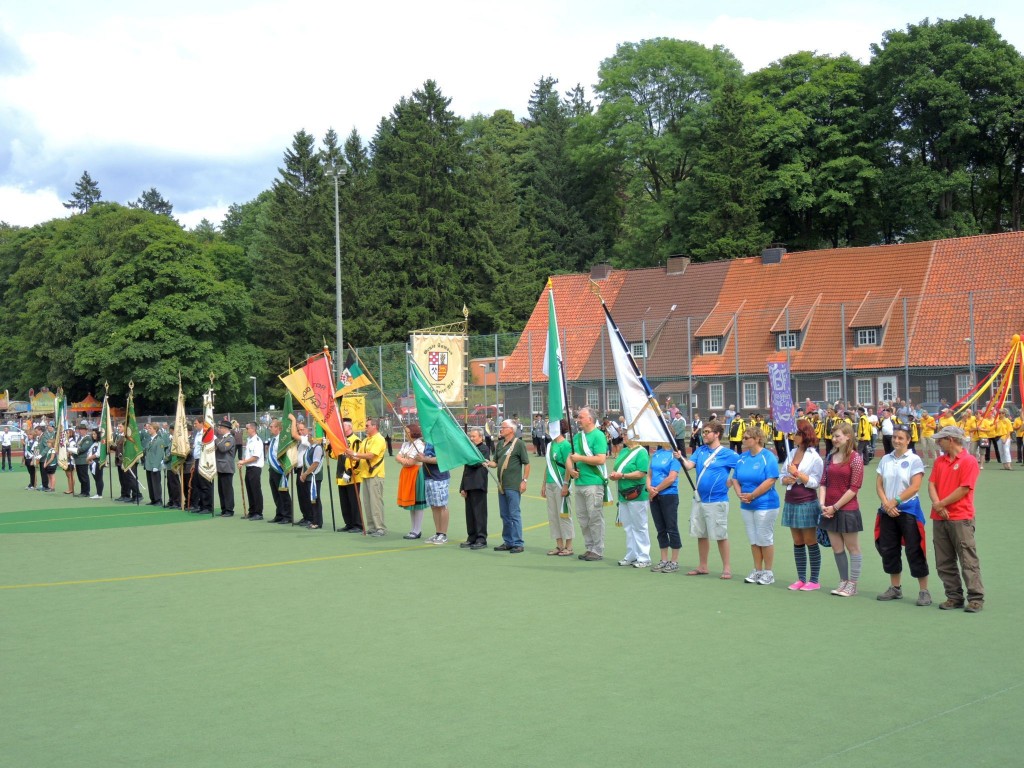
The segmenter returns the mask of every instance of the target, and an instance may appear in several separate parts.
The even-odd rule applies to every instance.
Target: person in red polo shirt
[[[932,505],[931,518],[934,522],[933,541],[936,570],[944,585],[946,601],[939,606],[943,610],[963,608],[966,612],[977,613],[984,608],[984,592],[975,540],[974,488],[980,471],[978,463],[974,456],[964,450],[965,433],[960,427],[946,426],[935,433],[934,438],[943,453],[936,461],[929,480],[929,494]],[[967,602],[964,601],[964,583],[967,591]]]

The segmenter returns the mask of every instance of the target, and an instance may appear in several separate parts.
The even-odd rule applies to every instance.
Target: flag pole
[[[614,331],[634,374],[643,386],[647,400],[646,407],[650,407],[658,414],[659,420],[670,445],[685,458],[684,448],[680,446],[675,436],[668,425],[667,421],[648,383],[642,374],[630,351],[601,294],[600,289],[595,281],[589,280],[590,290],[598,297],[607,320]],[[681,463],[685,475],[692,489],[696,490],[695,485],[685,464]]]

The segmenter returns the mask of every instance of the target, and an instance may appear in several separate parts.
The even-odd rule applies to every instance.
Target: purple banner
[[[776,363],[768,363],[768,376],[772,418],[777,430],[787,433],[795,432],[794,404],[792,397],[789,365],[786,361]]]

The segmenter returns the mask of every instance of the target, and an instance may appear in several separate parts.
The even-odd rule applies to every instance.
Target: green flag
[[[99,467],[105,466],[108,456],[108,451],[113,439],[113,431],[111,427],[111,421],[109,407],[109,398],[105,391],[99,423],[100,439],[100,445],[97,463]]]
[[[457,466],[480,464],[482,459],[480,452],[447,410],[439,401],[416,364],[412,362],[412,387],[415,398],[420,425],[425,439],[434,446],[439,471],[447,471]]]
[[[287,476],[293,469],[292,455],[294,451],[290,454],[289,449],[295,448],[296,444],[291,432],[291,421],[290,416],[293,412],[293,404],[291,392],[286,390],[281,421],[282,427],[278,440],[277,453],[277,459],[283,470],[283,476]]]
[[[130,383],[129,394],[127,401],[125,431],[125,437],[122,458],[122,465],[125,471],[130,470],[142,457],[144,453],[140,437],[135,413],[133,395],[133,387]]]
[[[549,311],[547,341],[547,347],[542,370],[548,377],[548,432],[553,440],[560,435],[560,420],[568,417],[564,395],[566,390],[565,386],[563,361],[556,315],[553,289],[550,278],[548,282],[549,296]]]

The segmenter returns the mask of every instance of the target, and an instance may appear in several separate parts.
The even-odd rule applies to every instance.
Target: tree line
[[[400,100],[367,142],[355,130],[343,140],[331,129],[320,141],[302,129],[295,134],[271,188],[230,208],[223,221],[184,231],[171,217],[173,207],[153,187],[128,207],[102,202],[99,184],[85,173],[66,205],[81,214],[25,229],[0,227],[0,282],[9,332],[0,342],[13,389],[59,383],[78,392],[133,378],[142,397],[172,403],[179,373],[196,389],[217,372],[225,397],[244,404],[251,374],[272,387],[274,374],[334,336],[335,193],[339,212],[346,340],[358,346],[401,340],[410,329],[458,320],[467,305],[472,333],[514,332],[524,325],[548,274],[585,270],[601,259],[626,268],[658,265],[675,253],[706,260],[753,255],[774,242],[795,250],[922,240],[1020,228],[1024,158],[1024,60],[987,19],[969,17],[923,22],[885,33],[866,64],[849,57],[797,52],[749,75],[726,48],[664,38],[622,44],[599,65],[595,106],[578,85],[563,92],[554,76],[538,79],[522,119],[508,110],[460,118],[434,80]]]

